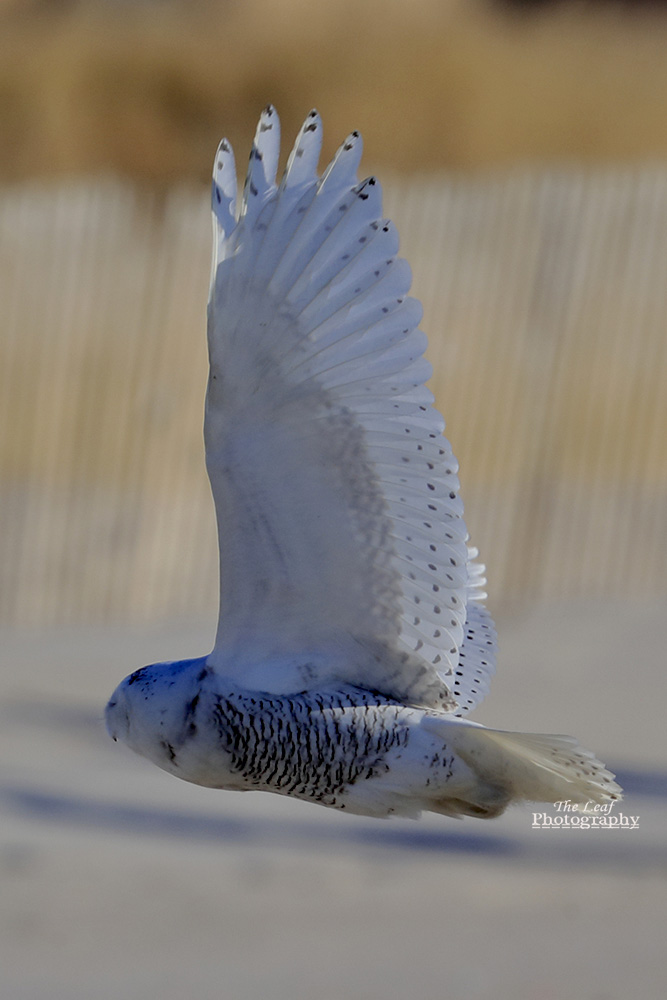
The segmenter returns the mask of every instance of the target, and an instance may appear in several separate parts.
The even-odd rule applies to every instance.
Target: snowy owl
[[[212,190],[214,249],[208,313],[209,376],[204,427],[207,467],[216,507],[220,554],[220,611],[214,650],[202,658],[144,666],[117,687],[105,711],[109,733],[165,770],[190,782],[219,789],[266,790],[367,816],[419,816],[423,809],[447,815],[498,816],[512,800],[607,802],[622,792],[602,763],[570,737],[506,732],[483,727],[467,717],[487,692],[496,654],[495,627],[482,602],[483,569],[468,543],[455,460],[426,382],[430,376],[420,302],[409,296],[411,269],[399,255],[397,230],[382,214],[381,187],[374,177],[357,182],[362,138],[353,131],[320,178],[317,172],[322,120],[312,110],[299,133],[281,181],[276,181],[280,139],[278,115],[268,106],[259,120],[238,217],[235,166],[231,145],[223,139],[215,157]]]

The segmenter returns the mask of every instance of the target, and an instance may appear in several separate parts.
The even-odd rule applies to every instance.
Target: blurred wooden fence
[[[396,220],[415,275],[414,292],[423,300],[435,371],[434,388],[460,463],[469,528],[487,563],[492,605],[529,598],[624,597],[631,600],[667,592],[667,168],[527,173],[395,180],[385,185],[386,212]],[[121,620],[214,614],[218,566],[213,513],[204,471],[201,428],[206,369],[204,333],[209,264],[209,225],[207,200],[198,192],[179,190],[161,198],[113,183],[13,187],[0,192],[0,376],[3,437],[0,461],[0,619],[15,624]]]

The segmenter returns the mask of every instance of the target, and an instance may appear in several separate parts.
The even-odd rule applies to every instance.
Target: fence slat
[[[414,267],[414,293],[423,300],[435,372],[433,386],[460,463],[468,524],[487,564],[493,603],[538,598],[627,596],[629,600],[667,592],[667,281],[667,168],[538,171],[498,175],[396,179],[385,185],[386,209],[400,227],[402,251]],[[0,405],[4,430],[0,466],[0,621],[12,624],[153,619],[170,615],[215,614],[217,555],[212,505],[204,469],[201,429],[206,371],[205,304],[209,275],[209,221],[205,195],[180,189],[159,201],[118,182],[33,186],[0,190],[0,296],[3,318],[0,346]]]

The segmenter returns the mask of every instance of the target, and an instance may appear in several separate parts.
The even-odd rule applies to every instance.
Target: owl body
[[[506,806],[509,793],[499,783],[483,782],[456,749],[464,729],[482,728],[451,718],[445,721],[437,712],[406,706],[375,692],[348,685],[296,692],[287,696],[243,689],[208,666],[205,658],[150,666],[135,672],[118,687],[107,708],[107,725],[111,734],[165,770],[189,782],[220,789],[269,791],[357,814],[378,817],[397,815],[417,817],[423,809],[450,814],[495,815]]]

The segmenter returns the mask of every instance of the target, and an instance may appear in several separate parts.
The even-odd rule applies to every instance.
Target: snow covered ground
[[[617,772],[627,794],[613,813],[637,818],[636,828],[533,829],[533,811],[557,812],[527,805],[491,822],[425,816],[420,822],[364,820],[266,794],[219,793],[181,783],[107,739],[102,720],[104,702],[119,679],[145,662],[206,652],[212,639],[212,623],[138,629],[92,627],[4,634],[0,648],[0,996],[9,1000],[181,1000],[259,1000],[418,997],[422,1000],[617,1000],[632,995],[648,1000],[665,996],[664,930],[667,906],[667,742],[664,719],[667,691],[664,648],[665,606],[576,604],[527,609],[499,620],[501,661],[491,693],[475,719],[501,728],[573,733]]]

